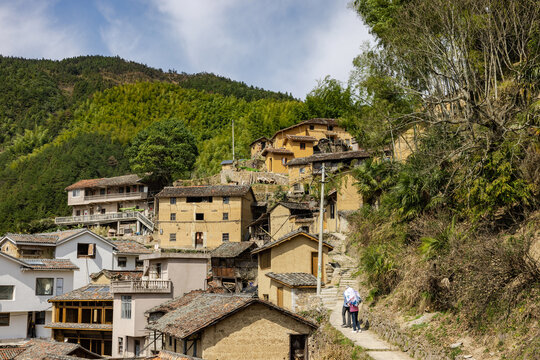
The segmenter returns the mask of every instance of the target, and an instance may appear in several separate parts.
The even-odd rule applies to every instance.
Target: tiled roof
[[[87,330],[97,330],[112,331],[112,324],[102,324],[80,323],[66,323],[54,322],[46,325],[46,328],[63,329]]]
[[[300,229],[291,232],[285,235],[281,238],[275,241],[267,243],[257,249],[253,250],[252,253],[254,254],[275,246],[281,244],[282,242],[290,240],[300,235],[306,236],[307,238],[312,240],[314,241],[318,241],[317,237],[314,236],[305,232]],[[323,245],[329,248],[330,250],[333,249],[333,246],[323,240]]]
[[[150,360],[203,360],[200,358],[198,358],[186,355],[173,352],[164,350],[161,350],[157,357],[154,357]]]
[[[311,210],[311,208],[307,202],[302,203],[292,202],[279,202],[269,211],[272,211],[277,205],[281,205],[290,210]]]
[[[260,141],[264,140],[269,141],[269,139],[265,137],[261,137],[255,140],[251,143],[249,145],[250,147],[254,144]]]
[[[334,126],[338,125],[338,121],[336,119],[324,118],[314,118],[312,119],[306,120],[286,128],[279,130],[273,135],[272,139],[273,139],[280,133],[299,126],[305,125],[316,124],[329,125]]]
[[[55,359],[59,356],[65,356],[74,354],[75,352],[84,353],[86,358],[95,359],[100,359],[100,356],[87,350],[76,344],[64,342],[57,342],[53,340],[36,339],[32,339],[23,346],[25,350],[14,358],[16,360],[36,360]]]
[[[102,274],[107,278],[113,280],[138,280],[142,278],[142,270],[128,270],[124,271],[120,270],[110,270],[104,269],[96,273],[93,273],[89,276],[93,279],[97,279]]]
[[[233,160],[223,160],[220,164],[220,165],[224,165],[233,164]]]
[[[250,192],[252,188],[248,185],[216,185],[212,186],[188,186],[166,187],[159,193],[155,197],[182,197],[213,196],[243,196]]]
[[[210,255],[214,258],[233,258],[240,255],[240,254],[249,249],[257,245],[253,242],[229,242],[222,244],[217,248],[212,251]]]
[[[111,240],[112,244],[117,247],[117,252],[124,254],[148,254],[153,252],[152,250],[147,248],[142,244],[134,240]]]
[[[165,313],[169,312],[186,304],[192,301],[196,297],[201,294],[205,292],[204,290],[194,290],[182,296],[178,297],[167,301],[150,309],[145,312],[145,314],[160,313]]]
[[[110,286],[101,284],[91,284],[58,296],[53,297],[48,301],[60,301],[83,300],[113,300],[113,296],[110,292]]]
[[[77,270],[80,268],[75,265],[68,259],[29,259],[21,258],[20,260],[27,264],[30,269],[35,270]]]
[[[311,136],[289,135],[286,135],[287,139],[294,141],[309,142],[314,142],[318,140],[315,137]]]
[[[65,239],[73,235],[83,232],[87,231],[87,229],[74,229],[70,230],[60,231],[46,233],[28,234],[20,234],[8,233],[3,237],[9,239],[18,244],[25,244],[48,245],[54,245],[60,241]]]
[[[89,188],[98,187],[113,186],[134,185],[140,184],[140,181],[142,178],[135,174],[126,175],[108,178],[88,179],[81,180],[65,188],[66,191],[77,189]]]
[[[367,158],[371,157],[371,154],[362,150],[357,151],[350,151],[331,153],[321,153],[306,157],[292,159],[286,164],[287,166],[304,165],[311,163],[317,162],[338,160],[361,159]]]
[[[0,348],[0,360],[11,360],[13,359],[22,352],[25,351],[25,348],[21,346],[11,346],[7,347],[4,347]]]
[[[264,149],[262,153],[263,156],[267,154],[268,153],[273,153],[287,155],[293,155],[294,153],[290,150],[283,148],[268,148],[268,147]]]
[[[279,282],[290,287],[317,287],[317,279],[314,275],[306,273],[299,272],[293,273],[276,273],[270,272],[265,274],[266,276]]]
[[[261,303],[309,325],[316,328],[316,325],[305,319],[277,306],[253,297],[244,295],[214,294],[203,293],[196,296],[178,308],[164,315],[156,321],[147,325],[147,329],[159,331],[180,339],[184,338],[218,322],[244,308],[255,303]]]

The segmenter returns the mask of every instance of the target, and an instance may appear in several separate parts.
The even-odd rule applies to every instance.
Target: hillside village
[[[65,189],[72,216],[55,218],[56,225],[68,229],[50,233],[30,234],[7,233],[0,239],[0,293],[0,341],[11,346],[0,348],[3,358],[65,359],[87,358],[220,359],[308,359],[310,339],[319,325],[302,315],[306,311],[323,305],[323,300],[337,296],[336,280],[348,270],[331,259],[334,249],[340,248],[349,226],[348,217],[363,205],[350,170],[374,155],[361,149],[354,139],[335,119],[317,119],[304,121],[279,131],[271,138],[258,138],[251,143],[251,159],[224,159],[220,175],[189,181],[177,180],[173,186],[160,188],[145,182],[144,178],[133,173],[111,178],[81,179]],[[317,296],[319,234],[323,234],[321,258],[321,282],[327,297]],[[325,172],[324,208],[320,208],[320,176]],[[393,154],[389,150],[376,158],[380,161]]]

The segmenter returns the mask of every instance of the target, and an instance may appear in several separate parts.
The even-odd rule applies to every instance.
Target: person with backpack
[[[351,326],[351,316],[348,303],[344,293],[343,298],[344,296],[344,300],[342,310],[342,327],[346,327],[350,328]]]
[[[358,320],[358,315],[359,307],[361,300],[359,293],[355,290],[349,287],[344,291],[345,300],[349,306],[349,310],[351,315],[353,328],[352,331],[357,333],[361,332],[360,326]]]

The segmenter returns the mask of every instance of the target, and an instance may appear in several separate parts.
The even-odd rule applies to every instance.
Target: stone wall
[[[245,171],[239,170],[241,171],[231,170],[222,170],[220,174],[222,184],[227,184],[250,185],[257,183],[270,184],[284,185],[288,186],[288,177],[282,174],[267,172]]]
[[[363,322],[362,326],[365,326],[367,320],[369,329],[375,332],[384,339],[393,344],[397,345],[401,350],[406,352],[412,357],[416,359],[429,360],[448,360],[452,359],[445,353],[445,351],[430,344],[425,340],[421,340],[411,335],[404,329],[403,329],[391,319],[383,314],[367,309],[364,304],[360,317]]]

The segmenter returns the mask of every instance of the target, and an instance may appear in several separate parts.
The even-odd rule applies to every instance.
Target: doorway
[[[318,253],[316,252],[312,252],[311,255],[311,272],[316,278],[318,274]]]
[[[277,304],[279,307],[283,307],[283,287],[277,287]]]
[[[203,232],[196,232],[195,235],[195,248],[202,248],[204,245]]]
[[[308,356],[307,347],[307,335],[304,334],[300,335],[294,335],[290,334],[290,360],[307,360]]]
[[[134,340],[134,350],[135,356],[139,356],[140,354],[141,347],[140,340]]]

